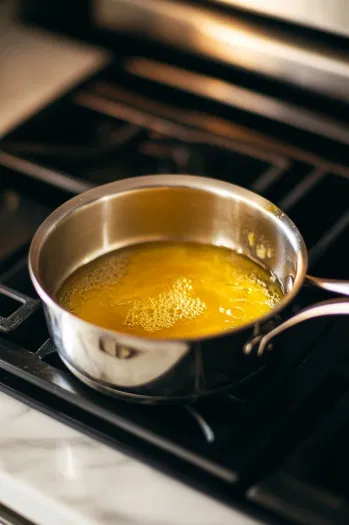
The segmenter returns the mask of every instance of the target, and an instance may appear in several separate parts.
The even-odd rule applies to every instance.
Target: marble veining
[[[0,501],[40,525],[174,525],[252,525],[258,523],[163,474],[68,427],[0,392]]]

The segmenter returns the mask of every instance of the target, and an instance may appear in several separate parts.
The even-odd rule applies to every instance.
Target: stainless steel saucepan
[[[175,401],[195,398],[243,381],[268,364],[268,354],[264,350],[273,337],[292,326],[315,317],[328,315],[349,314],[349,300],[339,299],[316,304],[276,327],[277,316],[296,296],[306,281],[327,290],[349,295],[349,282],[321,279],[307,276],[307,250],[301,235],[288,216],[267,200],[243,188],[212,179],[180,175],[156,175],[123,180],[93,189],[68,201],[51,214],[40,227],[32,242],[29,259],[30,274],[36,290],[43,301],[49,329],[60,356],[72,372],[91,387],[132,400],[147,401]],[[136,337],[104,329],[84,321],[62,308],[55,300],[55,294],[64,280],[80,266],[103,254],[132,244],[161,240],[180,240],[224,246],[236,250],[252,258],[271,270],[283,286],[285,297],[275,309],[255,322],[214,336],[187,340],[157,340]]]

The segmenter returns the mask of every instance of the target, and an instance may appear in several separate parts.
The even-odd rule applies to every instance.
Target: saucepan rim
[[[205,341],[230,336],[263,324],[280,313],[298,294],[304,283],[308,265],[308,254],[305,242],[300,232],[288,215],[270,201],[256,193],[240,186],[215,179],[191,175],[164,174],[141,176],[116,181],[93,188],[70,199],[54,210],[40,225],[33,238],[30,246],[28,262],[29,273],[34,286],[38,294],[45,305],[65,315],[71,316],[82,325],[102,332],[130,345],[136,342],[145,345],[154,350],[159,350],[165,343],[166,346]],[[296,253],[297,261],[297,267],[292,288],[284,293],[283,300],[269,312],[248,323],[235,328],[200,337],[161,339],[146,338],[104,328],[95,324],[82,319],[60,305],[48,291],[40,274],[39,262],[41,251],[50,236],[58,225],[87,206],[95,202],[112,198],[117,194],[129,193],[140,190],[154,188],[178,188],[198,190],[207,193],[215,193],[221,196],[234,196],[254,207],[258,212],[269,216],[281,227],[284,234],[291,241],[291,234],[298,249]]]

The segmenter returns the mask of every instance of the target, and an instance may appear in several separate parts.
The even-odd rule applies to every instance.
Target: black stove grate
[[[349,402],[349,359],[345,343],[349,335],[349,324],[344,320],[315,320],[297,327],[277,339],[268,367],[236,388],[190,404],[175,406],[151,406],[126,403],[92,391],[75,379],[60,359],[49,338],[42,310],[27,271],[27,245],[38,224],[58,202],[87,187],[127,176],[168,171],[218,177],[256,190],[286,210],[304,235],[310,249],[310,270],[328,277],[348,277],[349,217],[348,213],[349,179],[343,166],[330,166],[313,157],[307,159],[261,147],[251,133],[250,142],[241,136],[239,127],[228,137],[229,124],[211,120],[196,108],[195,121],[216,127],[217,133],[210,133],[186,121],[188,113],[182,111],[183,123],[170,118],[171,106],[167,105],[162,116],[144,108],[117,99],[118,88],[108,78],[107,82],[93,81],[63,98],[6,137],[0,152],[0,176],[7,206],[0,206],[0,221],[7,226],[0,234],[0,389],[13,395],[115,447],[120,448],[236,505],[247,505],[250,512],[267,508],[300,523],[331,524],[348,522],[344,509],[348,492],[345,479],[347,421],[345,409]],[[314,289],[304,289],[284,316],[327,295]],[[335,442],[343,459],[342,468],[334,473],[335,450],[330,464],[322,459]],[[333,439],[326,434],[326,425],[334,429]],[[311,510],[311,522],[304,510],[305,503]],[[7,230],[15,225],[10,241]],[[341,503],[335,511],[332,498]],[[274,501],[284,501],[283,509]],[[319,499],[319,493],[325,493],[327,498]]]

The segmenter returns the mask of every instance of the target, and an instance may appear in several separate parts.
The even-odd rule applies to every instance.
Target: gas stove
[[[116,400],[93,391],[74,378],[59,358],[47,330],[41,305],[31,284],[26,264],[30,239],[42,220],[62,201],[93,186],[132,176],[160,173],[182,173],[215,177],[253,189],[284,209],[300,229],[309,249],[311,273],[327,277],[348,279],[349,209],[349,161],[344,123],[346,106],[341,102],[314,96],[311,105],[323,103],[322,122],[333,122],[324,135],[320,126],[313,128],[300,108],[309,95],[303,92],[280,90],[253,100],[253,81],[247,88],[241,71],[231,75],[222,67],[178,53],[166,59],[150,45],[114,55],[113,61],[7,134],[0,144],[0,389],[21,400],[115,448],[120,449],[236,507],[241,508],[268,523],[329,525],[349,523],[349,483],[347,478],[349,421],[349,355],[347,351],[348,320],[333,318],[309,321],[276,338],[270,366],[232,389],[187,405],[142,405]],[[330,295],[305,287],[283,317]],[[273,110],[297,105],[303,126]],[[237,101],[227,100],[227,88],[237,96]]]

